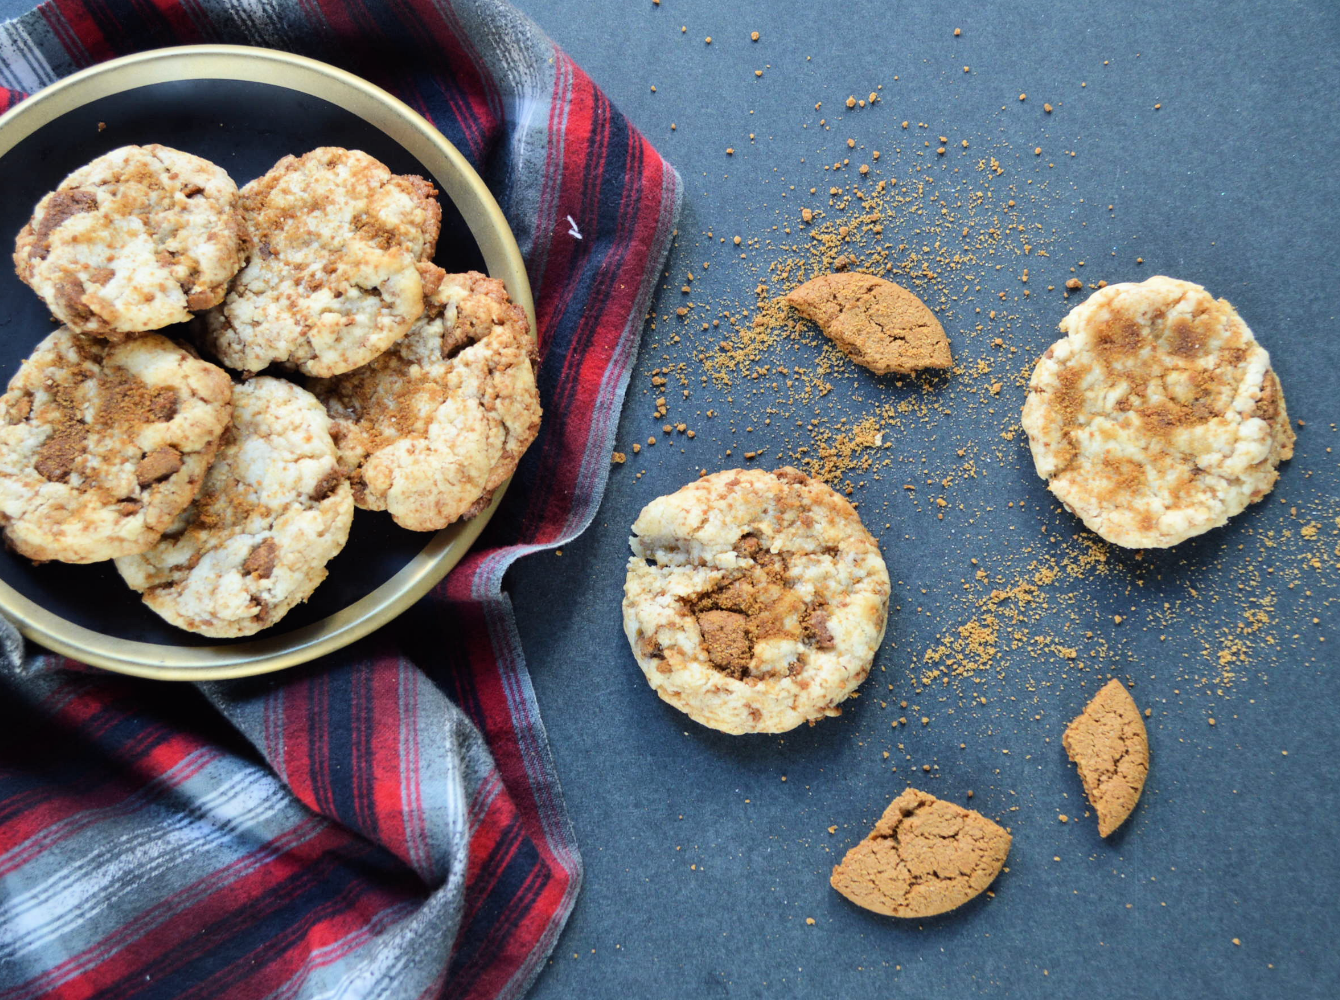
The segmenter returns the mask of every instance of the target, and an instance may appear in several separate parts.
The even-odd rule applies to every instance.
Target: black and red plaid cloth
[[[226,42],[286,49],[342,66],[392,91],[434,123],[479,169],[505,211],[527,261],[538,313],[544,427],[480,544],[437,590],[391,627],[338,655],[266,678],[193,686],[130,680],[37,654],[0,678],[0,998],[223,998],[516,997],[529,986],[560,931],[581,881],[581,864],[501,579],[517,557],[570,540],[591,521],[604,490],[615,427],[648,305],[672,235],[680,201],[680,178],[571,60],[523,16],[499,0],[55,0],[0,29],[0,108],[73,71],[115,56],[165,45]]]

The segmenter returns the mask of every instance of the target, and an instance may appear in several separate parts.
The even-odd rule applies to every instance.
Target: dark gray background
[[[699,385],[692,351],[649,330],[623,415],[618,447],[660,432],[647,373],[668,358],[689,363],[695,397],[671,411],[700,432],[616,466],[598,520],[577,544],[518,564],[509,582],[530,667],[585,861],[586,885],[535,997],[1100,995],[1105,996],[1331,997],[1340,993],[1336,756],[1336,558],[1300,576],[1300,520],[1315,515],[1332,547],[1338,502],[1335,318],[1340,7],[1332,3],[1036,3],[1022,4],[519,0],[682,172],[686,205],[656,315],[673,314],[687,271],[695,272],[693,301],[750,304],[776,224],[828,199],[799,199],[854,138],[902,178],[922,162],[915,122],[1000,159],[1010,177],[1050,182],[1027,218],[1045,225],[1053,256],[1031,261],[1030,301],[1003,277],[944,319],[961,363],[987,355],[990,333],[967,336],[968,312],[1007,289],[1018,368],[1053,340],[1067,305],[1056,291],[1081,259],[1091,279],[1138,280],[1159,272],[1194,280],[1231,299],[1271,351],[1294,417],[1308,422],[1276,493],[1225,529],[1143,562],[1114,556],[1109,574],[1055,585],[1055,633],[1082,628],[1082,668],[1006,649],[978,707],[943,691],[915,695],[913,663],[970,615],[959,595],[972,558],[1007,585],[1045,543],[1042,526],[1072,549],[1083,530],[1049,503],[1020,436],[993,465],[1000,414],[988,418],[963,379],[945,385],[946,413],[900,430],[895,449],[943,472],[958,447],[982,445],[981,476],[945,494],[959,510],[944,519],[901,496],[901,471],[854,492],[891,565],[895,610],[867,692],[840,718],[782,737],[729,738],[698,727],[652,696],[626,647],[618,616],[628,528],[641,506],[698,474],[739,464],[741,451],[798,439],[758,425],[764,398],[735,393],[736,433],[725,394]],[[861,912],[827,887],[829,869],[908,782],[978,809],[1008,825],[1016,839],[995,896],[933,921],[901,922]],[[1131,682],[1149,721],[1154,766],[1140,808],[1106,844],[1082,813],[1080,786],[1058,743],[1061,730],[1110,672]],[[1274,594],[1273,647],[1255,635],[1232,688],[1202,684],[1249,597]],[[896,388],[853,374],[802,417],[843,412],[845,393],[900,395]],[[907,698],[934,721],[894,730],[877,697]],[[840,102],[883,83],[882,106],[846,117]],[[998,402],[1002,412],[1023,402],[1011,366]],[[739,234],[750,256],[743,262],[718,239]]]

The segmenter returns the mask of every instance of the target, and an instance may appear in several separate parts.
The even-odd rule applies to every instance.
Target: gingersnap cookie
[[[435,530],[483,510],[539,432],[541,412],[534,370],[537,349],[524,311],[509,300],[502,282],[476,272],[447,275],[429,295],[425,312],[405,337],[367,365],[331,379],[311,379],[307,385],[327,407],[343,470],[349,475],[356,504],[366,510],[388,510],[398,525],[413,530]]]
[[[784,300],[806,318],[812,321],[853,361],[879,374],[910,374],[925,368],[948,369],[952,364],[950,344],[941,323],[919,298],[901,286],[880,278],[857,272],[838,272],[811,279],[788,294]]]
[[[990,885],[1005,863],[1013,838],[1003,827],[977,813],[910,787],[891,803],[867,838],[849,850],[841,863],[833,868],[830,885],[855,904],[877,913],[904,918],[922,918],[948,912],[976,897]]]
[[[174,626],[205,635],[224,638],[246,636],[277,623],[292,607],[306,600],[327,575],[326,563],[345,546],[354,510],[351,490],[340,471],[325,409],[309,392],[287,381],[261,376],[235,387],[234,416],[196,500],[177,518],[157,545],[142,554],[118,558],[115,565],[127,583],[143,596],[144,603]]]
[[[1278,477],[1277,464],[1292,457],[1295,436],[1269,356],[1227,300],[1216,300],[1200,285],[1156,275],[1143,282],[1108,285],[1074,308],[1059,326],[1067,336],[1050,346],[1035,366],[1022,416],[1037,472],[1055,495],[1091,529],[1110,542],[1132,548],[1167,547],[1221,525],[1270,491]]]
[[[198,359],[162,335],[146,334],[118,343],[82,335],[62,326],[42,341],[22,365],[0,400],[0,522],[8,543],[28,559],[90,563],[149,549],[193,498],[212,461],[231,414],[232,383],[223,369]]]
[[[311,375],[328,378],[367,363],[405,335],[424,310],[423,274],[442,274],[428,262],[434,252],[442,218],[434,186],[422,177],[394,175],[380,161],[361,151],[324,146],[299,157],[287,156],[240,191],[243,219],[254,250],[248,263],[238,275],[222,305],[207,316],[206,343],[225,365],[248,373],[280,361]]]
[[[823,483],[788,467],[774,471],[730,470],[708,476],[647,504],[633,525],[623,604],[624,629],[638,663],[657,695],[701,724],[728,733],[779,732],[841,712],[839,706],[865,679],[885,631],[890,579],[876,543],[851,505]]]
[[[1087,797],[1097,813],[1100,835],[1106,837],[1120,826],[1135,808],[1143,788],[1149,768],[1149,751],[1146,727],[1139,710],[1125,686],[1114,678],[1088,703],[1082,713],[1069,724],[1063,735],[1063,744],[1071,760],[1076,764]]]
[[[71,173],[55,191],[43,197],[17,239],[14,261],[18,277],[36,291],[59,320],[75,331],[115,338],[182,322],[222,301],[229,282],[241,267],[246,252],[236,186],[223,169],[202,158],[164,146],[121,146]]]

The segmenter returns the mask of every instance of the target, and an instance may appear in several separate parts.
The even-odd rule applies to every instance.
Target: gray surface
[[[1053,256],[1010,265],[945,317],[961,362],[989,356],[989,334],[965,334],[1001,289],[1010,295],[1012,358],[994,416],[981,407],[979,379],[953,379],[939,391],[948,411],[898,431],[896,451],[942,475],[959,447],[978,448],[980,476],[944,493],[954,507],[942,522],[928,503],[903,497],[901,470],[854,492],[880,536],[896,582],[889,635],[867,689],[889,683],[933,722],[895,730],[872,690],[836,719],[780,738],[727,738],[695,726],[649,693],[620,634],[619,605],[628,525],[645,502],[762,445],[784,458],[798,433],[759,426],[765,398],[700,386],[690,350],[649,332],[623,417],[621,447],[655,432],[648,374],[666,356],[689,363],[694,398],[673,408],[700,436],[646,451],[615,471],[597,524],[574,546],[518,564],[510,583],[528,659],[586,862],[586,888],[534,997],[1101,995],[1105,996],[1325,997],[1339,992],[1335,754],[1336,557],[1302,573],[1301,523],[1314,515],[1333,548],[1337,487],[1334,311],[1339,10],[1334,4],[840,4],[520,0],[684,174],[687,206],[657,316],[678,307],[686,270],[695,271],[693,301],[750,304],[774,225],[828,199],[779,195],[823,182],[849,134],[905,178],[921,141],[896,127],[905,118],[1001,160],[1009,179],[1051,182],[1027,217],[1044,225]],[[1080,259],[1094,279],[1131,280],[1162,272],[1199,281],[1232,300],[1272,352],[1294,416],[1308,422],[1276,494],[1222,530],[1167,555],[1113,558],[1110,573],[1047,587],[1053,610],[1026,627],[1079,645],[1083,666],[1005,648],[975,707],[951,688],[915,695],[913,662],[972,615],[961,584],[980,566],[1008,585],[1039,551],[1075,551],[1080,528],[1048,502],[1021,440],[997,442],[1003,413],[1023,402],[1014,374],[1050,342],[1067,307],[1056,290]],[[828,870],[908,781],[978,809],[1012,827],[1015,845],[994,897],[937,920],[906,924],[860,912],[827,887]],[[1127,828],[1103,844],[1090,818],[1061,825],[1057,813],[1082,814],[1079,784],[1059,745],[1060,732],[1111,668],[1149,706],[1154,765],[1142,804]],[[852,374],[801,417],[922,394]],[[816,122],[880,83],[885,103],[821,131]],[[1203,684],[1236,635],[1247,644],[1232,687]],[[1266,627],[1241,637],[1249,598],[1274,595]],[[1015,301],[1020,263],[1032,267],[1032,299]],[[737,233],[746,240],[746,262],[716,241]],[[781,360],[818,354],[805,344]]]

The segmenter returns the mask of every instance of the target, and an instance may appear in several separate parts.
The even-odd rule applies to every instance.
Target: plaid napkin
[[[181,43],[229,42],[288,49],[345,67],[392,91],[432,121],[479,169],[501,204],[521,245],[535,292],[543,360],[538,372],[546,422],[477,549],[431,595],[387,629],[338,655],[266,678],[190,686],[132,680],[42,654],[21,661],[13,628],[0,621],[0,638],[14,668],[0,676],[0,1000],[45,997],[284,998],[515,997],[524,992],[555,942],[581,883],[581,865],[501,578],[516,557],[570,540],[590,523],[604,490],[615,426],[648,304],[679,213],[680,178],[571,60],[523,16],[499,0],[421,0],[276,3],[266,0],[56,0],[0,28],[0,108],[78,68],[137,50]]]

